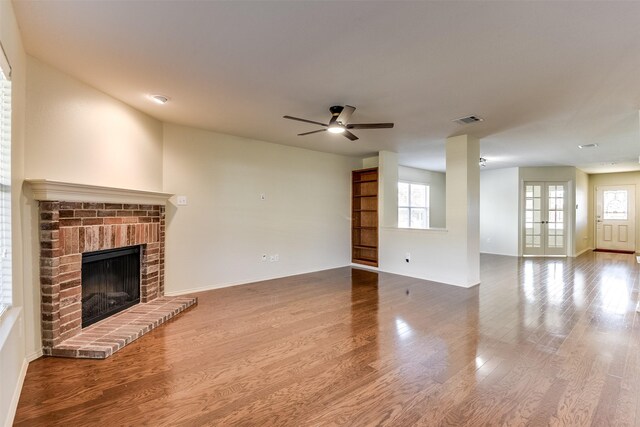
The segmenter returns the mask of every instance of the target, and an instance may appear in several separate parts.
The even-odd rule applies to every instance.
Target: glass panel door
[[[566,193],[567,183],[524,182],[524,234],[523,251],[524,255],[566,255]]]
[[[547,216],[546,225],[546,242],[545,255],[566,255],[566,246],[565,213],[565,184],[546,184],[547,202]]]
[[[525,230],[524,253],[527,255],[544,255],[543,240],[543,229],[542,210],[543,200],[542,195],[544,183],[525,183]]]

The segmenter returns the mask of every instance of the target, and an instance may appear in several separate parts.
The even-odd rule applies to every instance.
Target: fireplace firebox
[[[82,253],[82,328],[88,326],[140,302],[140,246],[129,247]]]

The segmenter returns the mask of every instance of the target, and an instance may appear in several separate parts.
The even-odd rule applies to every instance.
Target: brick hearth
[[[188,297],[159,297],[146,304],[139,304],[83,329],[79,334],[52,348],[52,356],[83,358],[104,359],[153,329],[159,326],[196,303],[196,299]]]
[[[140,294],[141,304],[131,308],[140,307],[164,295],[164,264],[165,208],[161,205],[51,201],[40,201],[40,271],[43,354],[48,355],[64,355],[53,350],[82,332],[81,281],[82,253],[137,245],[141,245],[141,283]],[[151,323],[158,324],[157,318]],[[160,318],[167,318],[164,313]]]

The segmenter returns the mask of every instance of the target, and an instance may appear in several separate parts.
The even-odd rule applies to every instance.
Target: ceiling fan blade
[[[325,129],[319,129],[321,130],[312,131],[304,133],[298,134],[298,136],[303,136],[320,132],[324,132],[327,130]]]
[[[347,125],[347,129],[375,129],[392,128],[394,127],[394,123],[370,123],[366,124],[349,124]]]
[[[305,119],[299,118],[294,117],[286,115],[282,117],[286,119],[294,120],[307,123],[315,124],[326,127],[329,125],[322,123]]]
[[[346,125],[351,116],[355,110],[355,107],[347,105],[345,105],[342,110],[338,116],[336,120],[337,122],[343,124],[341,125]]]
[[[360,139],[352,133],[348,131],[345,130],[342,134],[343,135],[347,138],[353,141]]]

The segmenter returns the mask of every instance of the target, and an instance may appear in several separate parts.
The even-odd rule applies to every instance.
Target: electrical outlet
[[[405,255],[405,260],[408,264],[409,263],[411,258],[411,255],[408,251]]]
[[[264,253],[261,257],[261,261],[264,262],[268,261],[267,260],[267,255],[265,254]]]
[[[279,260],[279,254],[275,254],[274,257],[274,259],[277,263]]]
[[[276,256],[272,255],[270,257],[270,262],[274,262],[275,261],[275,257]]]
[[[266,196],[265,193],[261,193],[260,195],[260,199],[263,201],[266,200]]]
[[[178,206],[186,206],[187,204],[187,196],[185,196],[179,195],[178,197],[177,195],[176,201]]]

